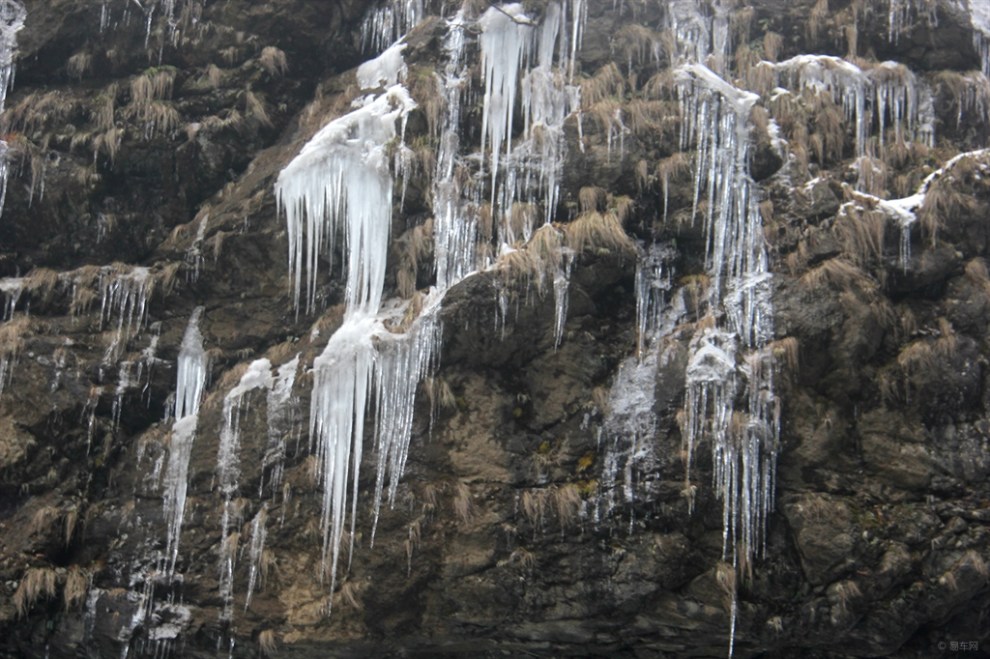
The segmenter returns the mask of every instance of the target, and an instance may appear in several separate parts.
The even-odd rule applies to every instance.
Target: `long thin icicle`
[[[168,574],[172,576],[177,561],[188,483],[188,470],[193,442],[195,438],[199,407],[207,379],[208,359],[203,346],[203,337],[198,327],[204,308],[197,307],[192,314],[182,342],[178,359],[175,413],[176,422],[172,428],[163,502],[168,532],[166,553]]]

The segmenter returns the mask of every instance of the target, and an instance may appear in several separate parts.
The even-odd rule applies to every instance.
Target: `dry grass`
[[[873,260],[880,261],[883,256],[888,218],[887,214],[881,210],[860,208],[856,206],[847,205],[837,218],[834,225],[834,229],[841,244],[845,255],[853,262],[860,265],[868,263]]]
[[[24,279],[24,290],[30,293],[33,299],[46,302],[50,300],[52,295],[60,280],[58,273],[51,269],[42,267],[33,269]]]
[[[581,99],[582,109],[586,111],[606,100],[620,98],[624,95],[626,81],[614,61],[602,67],[591,77],[581,82]]]
[[[16,357],[24,347],[24,340],[32,328],[30,320],[27,316],[18,316],[0,325],[0,357],[8,359]]]
[[[850,604],[863,596],[859,587],[854,581],[847,580],[836,583],[832,588],[837,607],[842,614],[848,613]]]
[[[553,492],[553,501],[555,510],[562,530],[575,525],[579,519],[582,506],[582,499],[579,487],[573,483],[569,483],[562,486],[555,488]]]
[[[936,246],[939,231],[943,228],[947,219],[962,214],[972,212],[974,205],[972,196],[966,194],[959,189],[958,182],[955,177],[946,173],[936,178],[928,188],[918,214],[923,229],[929,237],[932,246]]]
[[[902,349],[897,358],[897,362],[906,375],[919,374],[927,374],[937,369],[957,350],[958,342],[957,336],[950,322],[944,318],[938,318],[938,336],[934,339],[926,337],[912,342]]]
[[[244,116],[266,127],[272,127],[272,122],[267,109],[267,105],[264,100],[263,96],[255,93],[249,89],[245,91],[244,96],[245,111]]]
[[[75,607],[81,606],[84,602],[89,589],[90,581],[90,577],[86,571],[74,564],[67,570],[65,583],[63,591],[63,601],[65,610],[69,610]]]
[[[976,257],[967,262],[964,268],[964,276],[976,285],[982,288],[985,292],[990,293],[990,273],[988,270],[986,262],[981,257]]]
[[[855,265],[844,259],[837,257],[825,261],[804,273],[799,279],[799,283],[803,286],[810,289],[819,289],[827,286],[839,291],[847,290],[854,287],[862,289],[872,289],[876,287],[876,283]]]
[[[598,212],[604,210],[607,199],[607,193],[604,189],[594,186],[587,186],[581,188],[578,195],[580,211],[583,213],[590,212]]]
[[[13,596],[13,602],[19,617],[24,617],[36,602],[41,598],[53,598],[56,593],[57,577],[54,569],[47,567],[29,568],[24,574]]]
[[[469,524],[472,520],[474,516],[473,504],[470,489],[468,485],[458,480],[455,486],[452,505],[458,520],[463,524]]]
[[[829,13],[829,0],[817,0],[810,13],[807,31],[810,41],[814,43],[818,42],[821,36],[821,32]]]
[[[433,251],[433,218],[426,222],[408,230],[393,242],[393,248],[396,258],[396,285],[400,296],[407,299],[412,298],[416,290],[417,275],[420,264],[426,261]]]
[[[771,62],[777,62],[779,58],[783,45],[783,37],[778,33],[771,31],[767,31],[763,37],[763,55],[765,59]]]
[[[566,225],[565,232],[568,246],[577,253],[606,251],[626,255],[633,255],[636,251],[635,244],[624,231],[618,218],[614,212],[583,212],[574,221]]]
[[[611,41],[613,53],[620,55],[622,61],[627,62],[631,71],[634,63],[640,65],[659,52],[660,44],[660,37],[650,29],[637,23],[627,23],[613,34]]]
[[[795,337],[787,337],[773,341],[768,345],[776,363],[783,363],[790,373],[796,373],[799,366],[799,340]]]
[[[258,645],[261,655],[265,657],[271,657],[277,654],[278,645],[276,632],[271,629],[267,629],[260,632],[258,636]]]
[[[270,76],[282,77],[288,72],[288,64],[286,54],[279,48],[272,46],[266,46],[262,50],[259,56],[258,60],[261,65]]]
[[[18,102],[6,110],[3,115],[2,130],[6,133],[21,133],[32,137],[37,131],[52,127],[62,127],[65,123],[68,116],[78,111],[79,103],[76,99],[58,91],[34,92],[25,96]]]
[[[175,67],[153,67],[134,77],[130,83],[131,104],[138,105],[146,105],[152,102],[167,99],[172,96],[176,73]]]
[[[89,73],[92,67],[92,55],[86,51],[81,51],[69,57],[66,63],[66,71],[69,76],[79,81],[85,74]]]

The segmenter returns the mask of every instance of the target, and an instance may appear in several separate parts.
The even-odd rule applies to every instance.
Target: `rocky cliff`
[[[25,21],[16,34],[16,71],[1,120],[8,171],[0,244],[0,656],[727,656],[898,657],[973,656],[990,646],[990,370],[990,80],[990,17],[977,0],[528,1],[522,4],[271,0],[23,0]],[[5,26],[16,25],[18,2],[0,0]]]

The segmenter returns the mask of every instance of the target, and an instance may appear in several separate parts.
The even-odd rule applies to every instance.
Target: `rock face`
[[[930,656],[990,648],[990,333],[990,81],[978,1],[563,2],[574,58],[559,46],[553,70],[580,92],[558,121],[545,117],[533,148],[562,145],[557,196],[521,196],[506,207],[503,227],[491,205],[491,145],[479,39],[499,20],[544,26],[562,3],[464,4],[464,91],[444,95],[452,2],[114,0],[23,0],[28,19],[18,38],[17,74],[2,119],[10,172],[0,229],[0,289],[6,302],[0,347],[0,657],[211,656],[726,656],[734,633],[734,656]],[[396,178],[384,290],[404,329],[436,282],[439,170],[447,108],[458,98],[459,185],[481,187],[467,215],[478,219],[479,258],[443,292],[441,352],[417,391],[408,458],[392,501],[374,513],[376,449],[367,431],[352,535],[349,519],[335,581],[325,567],[324,482],[310,420],[315,361],[349,315],[344,241],[321,254],[312,312],[294,309],[287,226],[273,192],[277,176],[323,126],[363,103],[356,68],[406,31],[403,80],[416,104],[388,153]],[[691,366],[705,337],[731,330],[732,298],[719,296],[704,219],[726,200],[699,192],[697,142],[683,138],[695,117],[684,84],[703,84],[710,66],[709,106],[750,103],[736,118],[748,149],[735,170],[756,193],[774,333],[728,367],[748,383],[765,364],[780,430],[759,440],[777,455],[773,508],[748,560],[714,487],[723,464],[711,451],[716,420],[703,418],[698,447],[687,447]],[[174,420],[180,355],[202,357],[206,375],[191,436]],[[504,133],[522,143],[532,120],[517,111]],[[173,565],[168,529],[181,490],[181,527]],[[756,417],[741,384],[727,403]],[[198,307],[201,356],[186,331]],[[684,52],[694,38],[709,54],[699,63]],[[561,290],[568,291],[563,325],[556,325]]]

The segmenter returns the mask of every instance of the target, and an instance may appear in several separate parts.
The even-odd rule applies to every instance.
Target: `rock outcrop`
[[[286,220],[273,192],[278,175],[319,130],[388,84],[361,85],[355,68],[405,31],[402,80],[416,104],[387,151],[396,180],[383,296],[399,309],[388,329],[406,331],[437,283],[437,162],[442,150],[450,2],[384,2],[376,34],[368,3],[353,1],[23,0],[28,18],[18,36],[17,76],[1,119],[10,172],[0,228],[0,288],[6,307],[0,330],[0,656],[530,656],[727,656],[774,657],[973,656],[990,646],[990,272],[990,73],[976,0],[809,0],[564,2],[575,59],[551,42],[555,74],[579,92],[555,126],[549,117],[534,134],[533,149],[560,149],[559,192],[512,197],[499,224],[479,39],[488,2],[464,3],[465,83],[460,98],[458,186],[481,186],[470,212],[478,221],[478,258],[442,292],[439,352],[416,393],[410,450],[393,497],[375,512],[377,451],[367,430],[353,535],[348,520],[335,580],[326,566],[324,474],[310,414],[315,362],[349,313],[344,240],[320,255],[311,311],[295,307]],[[759,274],[772,314],[772,335],[743,349],[726,283],[713,274],[708,217],[732,197],[705,193],[688,84],[709,85],[708,112],[736,93],[744,157],[732,171],[757,195]],[[749,545],[741,538],[747,518],[724,510],[717,486],[727,463],[711,452],[717,421],[701,415],[697,446],[689,447],[691,366],[702,343],[719,332],[741,343],[729,367],[745,383],[767,383],[757,404],[742,383],[728,397],[735,438],[768,409],[780,428],[760,433],[763,460],[777,467],[772,510]],[[207,372],[190,437],[174,419],[180,354],[194,313]],[[559,3],[531,0],[505,16],[542,25]],[[169,486],[182,487],[176,556],[171,561]],[[532,118],[517,111],[505,133],[522,142]],[[704,41],[708,55],[685,70],[684,44]],[[171,467],[181,449],[189,451],[187,471]],[[217,466],[224,442],[236,460]]]

